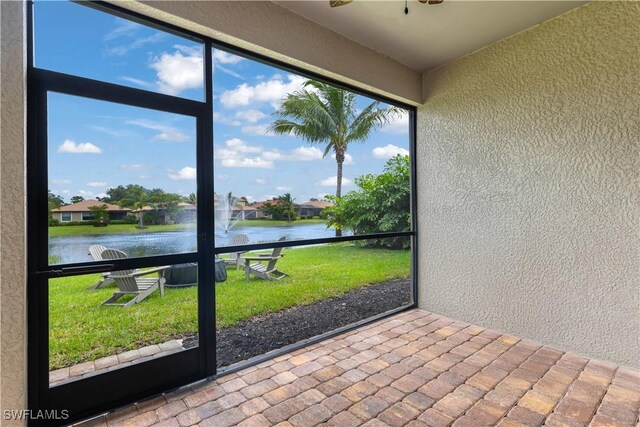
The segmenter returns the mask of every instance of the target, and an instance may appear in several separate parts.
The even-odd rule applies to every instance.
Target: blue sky
[[[89,198],[103,195],[107,188],[132,183],[186,195],[196,191],[195,120],[189,117],[57,94],[49,94],[49,189],[68,200],[73,194]],[[216,192],[248,197],[250,201],[260,201],[288,192],[299,202],[335,192],[336,162],[330,155],[322,159],[323,146],[311,146],[295,136],[271,136],[266,130],[281,99],[289,93],[300,88],[305,78],[218,50],[214,50],[214,159]],[[36,2],[35,16],[36,66],[43,68],[201,101],[203,97],[203,47],[198,43],[79,5],[57,2]],[[380,173],[386,160],[395,153],[408,153],[408,120],[406,116],[398,119],[373,134],[367,141],[350,145],[344,168],[343,192],[353,189],[353,178],[366,173]],[[358,107],[363,108],[372,100],[359,96]]]

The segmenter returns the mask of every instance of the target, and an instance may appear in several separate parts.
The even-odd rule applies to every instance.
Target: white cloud
[[[120,18],[115,18],[116,26],[104,36],[104,40],[107,41],[113,40],[123,36],[130,36],[134,33],[140,28],[140,24],[127,20]]]
[[[336,187],[337,183],[337,176],[332,176],[320,181],[316,183],[316,185],[321,186],[332,187]],[[350,179],[343,177],[342,181],[342,185],[343,187],[348,186],[352,184],[352,182]]]
[[[274,199],[277,196],[270,194],[266,194],[262,196],[262,200],[266,201]]]
[[[149,88],[153,86],[153,84],[143,80],[127,76],[122,76],[121,75],[120,80],[126,81],[140,87]]]
[[[214,112],[213,116],[214,120],[214,123],[218,123],[233,126],[239,126],[243,125],[241,121],[227,116],[219,112]]]
[[[72,180],[66,179],[53,179],[52,182],[57,185],[67,185],[72,183]]]
[[[201,49],[188,47],[179,45],[174,45],[176,51],[171,54],[166,52],[153,59],[150,67],[156,71],[158,79],[156,83],[161,92],[171,95],[178,95],[184,90],[202,87],[204,70],[203,65],[203,61]]]
[[[214,62],[218,62],[224,64],[235,64],[245,59],[244,58],[227,52],[219,49],[213,49],[213,58]]]
[[[220,98],[223,105],[228,108],[232,108],[241,106],[245,106],[259,102],[264,102],[269,103],[276,108],[284,97],[290,93],[301,88],[303,84],[307,79],[300,76],[288,75],[286,82],[281,76],[277,75],[266,81],[260,82],[254,86],[244,83],[231,90],[224,91]]]
[[[222,160],[221,164],[225,167],[236,168],[261,168],[272,169],[274,166],[273,162],[268,160],[262,159],[260,156],[255,158],[231,159],[226,159]]]
[[[390,144],[383,147],[377,147],[372,150],[373,156],[379,159],[389,159],[393,157],[398,154],[405,155],[409,155],[409,151],[403,148]]]
[[[321,160],[323,157],[323,152],[316,147],[298,147],[292,151],[292,153],[289,159],[296,161],[306,161]]]
[[[245,79],[241,74],[237,73],[230,69],[219,64],[214,64],[214,70],[219,70],[238,79],[245,80]]]
[[[250,125],[244,126],[240,129],[244,134],[254,136],[274,136],[268,129],[268,125],[262,124],[264,125]]]
[[[268,116],[259,110],[253,109],[238,111],[235,115],[236,118],[243,120],[250,123],[255,123],[262,119]]]
[[[148,44],[155,43],[162,40],[165,35],[159,32],[147,37],[136,38],[125,44],[106,48],[105,53],[108,56],[123,56],[127,54],[131,51],[139,48]]]
[[[147,119],[138,119],[127,121],[126,123],[148,129],[159,131],[153,138],[157,140],[176,142],[184,142],[190,139],[188,135],[173,127]]]
[[[267,183],[267,180],[263,178],[256,178],[255,181],[255,183],[259,185],[263,185]]]
[[[345,154],[345,159],[343,163],[343,164],[347,165],[354,164],[354,162],[353,158],[350,154],[346,153]],[[331,157],[335,160],[336,158],[335,152]]]
[[[67,139],[58,147],[57,151],[60,153],[84,153],[97,154],[102,153],[102,149],[93,144],[88,142],[84,143],[76,143],[74,140]]]
[[[263,148],[255,146],[250,146],[242,140],[238,138],[233,138],[225,141],[225,145],[230,149],[235,151],[239,153],[260,153]]]
[[[291,187],[289,186],[277,186],[275,189],[278,191],[290,191],[291,189]]]
[[[409,128],[409,120],[408,113],[403,110],[401,114],[399,114],[395,117],[387,124],[380,129],[384,132],[398,134],[408,134]]]
[[[276,149],[266,150],[261,146],[253,146],[238,138],[233,138],[226,141],[223,146],[215,146],[215,158],[221,161],[222,166],[229,167],[264,168],[273,168],[276,161],[316,161],[322,159],[322,151],[316,147],[300,147],[288,152],[283,152]]]
[[[143,164],[124,164],[120,166],[121,171],[122,170],[129,171],[138,171],[144,169],[146,166]]]
[[[118,138],[124,138],[129,136],[131,132],[124,131],[120,129],[115,129],[110,127],[104,126],[92,125],[88,125],[89,128],[106,134],[113,137]]]
[[[173,173],[171,170],[168,176],[169,176],[170,179],[175,180],[195,180],[196,178],[196,168],[190,167],[184,167],[177,173]]]
[[[90,182],[86,184],[88,187],[101,188],[101,187],[103,188],[107,186],[107,183],[105,182]]]
[[[278,160],[282,160],[286,157],[283,154],[276,150],[272,150],[268,151],[264,151],[262,154],[265,159],[273,161]]]
[[[216,178],[220,181],[228,181],[229,177],[229,175],[225,174],[218,174]]]

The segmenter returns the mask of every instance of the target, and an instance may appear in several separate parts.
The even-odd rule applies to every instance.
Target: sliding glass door
[[[213,248],[213,218],[204,214],[211,209],[211,119],[204,88],[212,82],[205,63],[211,64],[209,44],[192,36],[153,27],[72,2],[37,2],[33,5],[34,47],[29,83],[29,270],[29,404],[77,419],[214,374],[215,366],[213,346],[200,341],[198,331],[213,331],[213,313],[202,305],[213,292],[213,266],[204,261]],[[139,88],[152,66],[158,68],[157,80]],[[180,80],[179,66],[189,66],[191,81]],[[146,43],[153,44],[157,57],[144,53]]]

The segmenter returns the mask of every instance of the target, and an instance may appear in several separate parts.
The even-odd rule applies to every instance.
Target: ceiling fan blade
[[[428,0],[419,0],[420,3],[424,4],[428,2]]]
[[[330,6],[333,7],[337,7],[342,6],[348,4],[352,2],[352,0],[330,0]]]
[[[428,4],[432,5],[435,4],[439,4],[443,2],[443,0],[428,0]]]

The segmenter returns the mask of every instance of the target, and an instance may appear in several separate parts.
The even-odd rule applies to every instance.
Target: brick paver
[[[359,329],[215,380],[200,382],[92,420],[90,425],[223,426],[259,427],[264,426],[294,427],[323,425],[332,426],[365,426],[454,427],[496,425],[502,427],[543,426],[637,426],[640,407],[640,372],[604,361],[591,360],[532,342],[433,314],[422,310],[411,310],[371,324]],[[95,374],[92,370],[114,365],[116,357],[51,372],[51,382],[63,382],[76,375]],[[139,350],[140,354],[159,354],[163,345]]]

